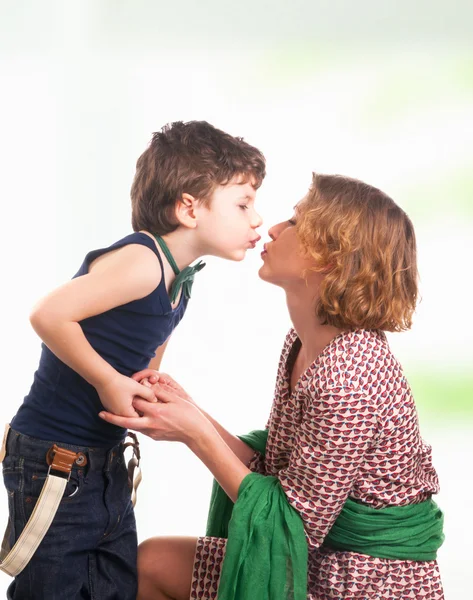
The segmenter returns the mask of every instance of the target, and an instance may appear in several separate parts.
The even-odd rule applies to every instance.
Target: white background
[[[73,276],[89,249],[105,246],[130,232],[129,191],[136,161],[154,131],[172,120],[205,119],[261,148],[268,160],[268,175],[256,201],[265,221],[262,230],[290,215],[292,206],[306,193],[312,170],[356,176],[382,188],[412,215],[417,231],[423,297],[412,332],[389,338],[407,373],[422,370],[463,372],[472,366],[472,319],[455,319],[470,302],[471,223],[448,197],[420,203],[412,190],[429,180],[442,181],[472,166],[473,126],[471,95],[454,73],[470,51],[468,3],[444,4],[393,2],[379,8],[375,2],[298,2],[239,2],[236,10],[219,8],[219,3],[105,2],[0,2],[0,162],[1,220],[0,253],[2,280],[0,321],[3,397],[0,412],[5,423],[12,417],[30,385],[39,354],[39,342],[28,323],[28,312],[40,296]],[[264,426],[269,412],[278,358],[289,323],[281,291],[257,280],[260,261],[258,249],[237,265],[209,258],[207,267],[197,276],[191,304],[168,349],[162,365],[216,418],[237,434]],[[159,534],[203,534],[211,477],[185,447],[142,439],[144,479],[136,512],[140,539]],[[468,422],[434,421],[425,408],[421,415],[424,435],[432,444],[442,486],[439,502],[446,513],[446,541],[439,558],[448,599],[465,599],[471,559],[469,513],[472,426]],[[2,492],[0,519],[6,522],[6,494]],[[5,591],[9,578],[0,575],[0,590]]]

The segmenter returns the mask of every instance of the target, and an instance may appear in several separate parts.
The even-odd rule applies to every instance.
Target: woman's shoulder
[[[373,377],[379,378],[393,360],[385,334],[378,330],[370,330],[358,329],[344,332],[335,337],[320,355],[317,367],[314,371],[314,377],[317,387],[325,389],[336,388],[347,388],[352,389],[363,388],[368,380]]]
[[[291,351],[293,347],[295,342],[298,338],[296,331],[291,327],[285,336],[281,352],[281,359],[286,358]]]
[[[295,341],[298,337],[296,332],[294,328],[292,326],[287,333],[285,337],[283,349],[284,350],[290,351]]]

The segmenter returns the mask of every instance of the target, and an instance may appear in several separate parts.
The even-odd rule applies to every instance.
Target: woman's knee
[[[170,565],[168,563],[172,561],[169,550],[169,545],[166,538],[150,538],[141,543],[138,548],[138,573],[140,580],[145,580],[150,584],[152,583],[159,584],[168,570]]]
[[[140,590],[158,591],[172,598],[180,599],[188,597],[190,590],[196,538],[158,538],[149,538],[141,543],[138,549],[138,573]]]

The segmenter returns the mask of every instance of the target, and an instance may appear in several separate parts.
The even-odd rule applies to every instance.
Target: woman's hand
[[[141,380],[159,377],[159,383],[143,385],[143,389],[153,392],[157,398],[157,403],[152,403],[137,399],[133,400],[133,407],[143,416],[130,418],[115,415],[108,412],[102,412],[98,415],[106,421],[115,425],[143,433],[155,440],[178,441],[186,444],[189,448],[209,469],[231,499],[235,502],[238,496],[238,491],[243,480],[250,472],[247,466],[240,458],[240,453],[233,443],[232,439],[245,448],[245,463],[248,455],[252,456],[253,452],[248,446],[215,424],[194,404],[192,400],[176,382],[168,376],[154,371],[144,370],[134,375],[134,378]],[[229,440],[228,445],[222,434]]]
[[[103,405],[109,412],[122,417],[130,417],[139,416],[133,404],[135,399],[141,398],[143,403],[157,403],[155,392],[153,390],[141,385],[132,379],[118,373],[103,384],[96,386],[97,392]]]
[[[214,428],[210,422],[204,415],[193,403],[177,394],[175,390],[166,384],[156,383],[150,389],[157,399],[157,403],[151,403],[144,400],[136,399],[132,402],[134,409],[140,413],[142,417],[132,417],[120,416],[106,412],[102,412],[98,415],[106,421],[115,425],[143,433],[155,440],[176,441],[184,443],[188,445],[202,440]]]
[[[241,461],[247,466],[254,455],[254,451],[241,440],[229,432],[223,427],[204,410],[200,408],[178,383],[170,376],[152,369],[146,369],[133,375],[133,378],[151,389],[156,382],[165,390],[174,392],[179,396],[196,406],[210,422],[221,437]]]

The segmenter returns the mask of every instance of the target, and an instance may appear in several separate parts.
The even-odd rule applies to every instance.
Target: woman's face
[[[305,253],[296,232],[296,225],[302,209],[304,198],[294,209],[294,215],[286,221],[277,224],[270,228],[269,235],[272,241],[265,244],[262,254],[263,264],[259,271],[260,278],[266,281],[287,289],[295,289],[302,284],[306,287],[308,278],[320,279],[321,275],[308,270],[314,267],[314,260]]]

